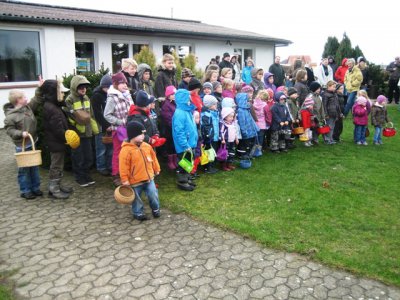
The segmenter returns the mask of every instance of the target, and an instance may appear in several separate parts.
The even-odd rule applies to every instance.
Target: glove
[[[152,142],[151,145],[154,148],[159,147],[165,144],[166,140],[166,138],[160,138],[159,136],[155,135],[151,137]]]

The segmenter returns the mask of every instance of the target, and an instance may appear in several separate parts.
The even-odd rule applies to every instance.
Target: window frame
[[[75,39],[74,45],[75,47],[75,43],[92,43],[93,45],[93,59],[94,59],[93,63],[94,67],[94,71],[92,72],[97,72],[100,67],[100,65],[97,65],[98,60],[99,62],[98,49],[98,44],[96,39],[95,39],[76,38]],[[75,68],[77,67],[76,64],[76,55],[75,58]]]

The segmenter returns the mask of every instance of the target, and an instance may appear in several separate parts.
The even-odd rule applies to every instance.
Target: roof
[[[157,17],[140,15],[105,11],[38,4],[9,1],[4,2],[0,2],[0,21],[6,21],[60,25],[70,25],[81,28],[84,27],[126,30],[138,32],[145,32],[183,35],[193,37],[203,37],[233,40],[274,43],[280,46],[286,46],[292,42],[288,40],[277,38],[256,33],[219,26],[206,24],[199,21]]]

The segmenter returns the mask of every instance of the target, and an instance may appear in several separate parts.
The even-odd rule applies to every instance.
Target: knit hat
[[[335,90],[336,91],[338,91],[343,85],[344,84],[337,83]]]
[[[284,97],[284,99],[287,99],[286,95],[282,92],[277,92],[274,97],[274,100],[277,102],[279,102],[280,99]]]
[[[213,89],[214,92],[220,85],[221,87],[221,83],[218,81],[216,81],[212,83]]]
[[[363,57],[361,56],[357,58],[357,63],[359,63],[363,61],[364,62],[366,62],[366,59]]]
[[[218,103],[217,99],[214,96],[210,95],[205,95],[203,99],[203,103],[205,107],[209,108],[214,105],[217,105]]]
[[[290,96],[294,94],[298,93],[296,89],[292,87],[291,86],[288,90],[288,96]]]
[[[232,114],[234,114],[234,112],[233,108],[229,107],[224,107],[223,109],[222,107],[221,114],[221,118],[224,119],[228,116]]]
[[[112,77],[109,75],[107,74],[103,76],[100,81],[100,87],[105,88],[109,88],[113,83]]]
[[[278,88],[277,86],[276,92],[283,92],[285,88],[285,86],[279,86]]]
[[[135,102],[136,106],[141,107],[145,107],[154,102],[155,100],[156,99],[152,96],[148,94],[144,91],[138,91],[136,95],[136,99]]]
[[[224,60],[226,57],[230,57],[230,54],[227,52],[226,51],[223,55]]]
[[[269,97],[271,100],[274,99],[274,93],[272,89],[270,88],[266,89],[266,90],[269,95]]]
[[[117,85],[123,83],[127,83],[127,80],[125,76],[122,72],[119,72],[112,75],[112,84],[115,85],[113,84]]]
[[[193,77],[189,82],[188,85],[189,91],[190,91],[194,90],[198,88],[201,89],[202,86],[199,80]]]
[[[307,108],[313,105],[314,105],[314,101],[312,97],[311,96],[307,96],[303,103],[303,106]]]
[[[357,98],[356,103],[360,105],[366,105],[367,101],[368,100],[364,97],[361,96]]]
[[[312,81],[310,85],[310,89],[312,92],[316,92],[320,87],[321,89],[321,86],[318,82],[314,81],[313,82]]]
[[[192,73],[191,69],[187,68],[183,68],[181,72],[181,77],[182,79],[188,77],[194,77],[193,73]]]
[[[244,93],[254,92],[253,86],[252,88],[250,85],[246,85],[242,87],[241,92]]]
[[[128,123],[127,127],[127,131],[128,139],[129,141],[134,138],[146,132],[145,128],[141,123],[134,121],[132,121]]]
[[[225,99],[224,97],[221,103],[221,107],[223,107],[221,108],[228,107],[232,108],[236,106],[235,102],[233,98],[226,97]]]
[[[377,98],[377,102],[380,104],[384,103],[382,102],[387,102],[388,98],[383,95],[379,95]]]
[[[176,89],[175,86],[171,85],[169,86],[167,86],[166,89],[165,93],[165,97],[168,97],[176,93]]]
[[[207,82],[203,83],[203,91],[206,87],[207,88],[211,89],[211,92],[213,92],[213,86],[210,82]]]

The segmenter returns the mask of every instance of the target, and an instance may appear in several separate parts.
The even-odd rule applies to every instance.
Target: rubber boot
[[[178,169],[178,158],[177,154],[173,154],[173,160],[172,160],[176,170],[177,167]]]
[[[222,170],[225,171],[231,171],[231,169],[227,166],[227,162],[222,162]]]
[[[168,161],[167,165],[170,170],[175,170],[176,168],[176,155],[171,154],[173,155],[168,155]]]
[[[194,190],[194,186],[190,185],[189,182],[189,174],[185,173],[184,174],[178,173],[177,174],[177,187],[182,190],[187,191],[192,191]]]
[[[62,192],[60,188],[60,183],[61,179],[54,179],[49,181],[49,191],[48,193],[49,197],[57,199],[66,199],[70,196],[68,195],[70,194]]]
[[[73,191],[73,187],[67,185],[63,185],[61,182],[61,179],[60,181],[60,189],[62,192],[70,194],[73,193],[74,189]]]
[[[113,177],[113,183],[115,187],[121,186],[122,185],[119,174],[115,175]]]
[[[231,163],[227,163],[227,166],[231,171],[236,169],[236,167]]]

